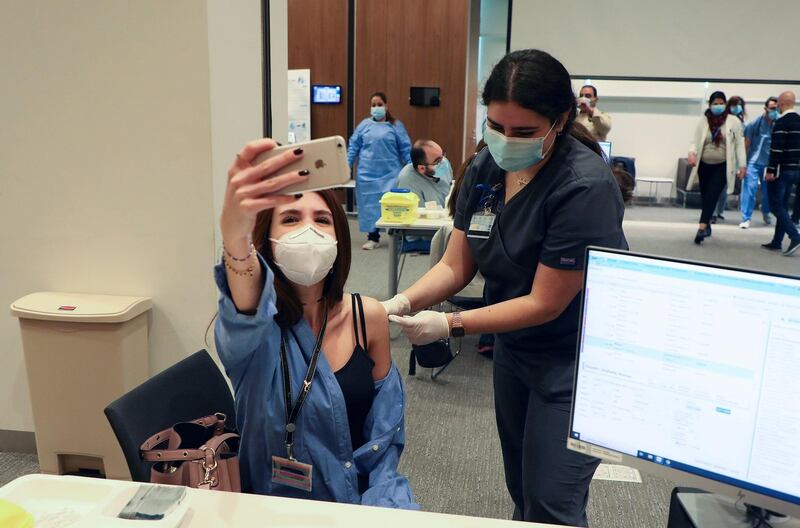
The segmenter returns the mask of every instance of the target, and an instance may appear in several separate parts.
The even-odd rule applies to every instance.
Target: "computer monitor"
[[[568,448],[635,467],[681,483],[729,496],[742,505],[746,503],[797,517],[800,512],[800,278],[592,247],[587,250],[576,370]]]
[[[341,104],[341,85],[312,85],[312,103],[317,104]]]
[[[611,142],[607,141],[599,141],[598,143],[603,152],[604,157],[607,163],[611,164]]]

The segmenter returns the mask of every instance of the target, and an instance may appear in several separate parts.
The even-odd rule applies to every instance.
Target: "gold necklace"
[[[519,187],[523,187],[529,183],[531,179],[525,179],[524,177],[517,175],[516,180]]]

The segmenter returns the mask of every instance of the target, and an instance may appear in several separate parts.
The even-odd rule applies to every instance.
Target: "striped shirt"
[[[775,123],[773,128],[769,163],[765,172],[773,174],[789,170],[796,171],[800,171],[800,116],[795,110],[791,110],[784,113]]]

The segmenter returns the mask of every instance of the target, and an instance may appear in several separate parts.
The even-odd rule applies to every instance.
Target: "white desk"
[[[376,228],[381,228],[390,230],[391,239],[390,246],[388,296],[390,298],[397,294],[398,286],[398,265],[400,257],[400,246],[404,236],[408,235],[413,236],[431,236],[437,232],[441,227],[453,225],[453,219],[448,216],[442,218],[433,219],[425,218],[420,218],[411,224],[401,224],[386,222],[379,220],[376,224]]]
[[[181,528],[259,527],[308,528],[314,527],[379,528],[449,528],[453,527],[476,528],[536,528],[555,527],[549,525],[432,513],[410,511],[255,495],[188,489],[184,502],[188,508]],[[28,475],[13,481],[0,489],[0,497],[23,507],[40,520],[44,516],[60,511],[62,518],[81,519],[77,522],[57,524],[38,522],[36,528],[60,527],[67,528],[105,527],[154,528],[165,524],[160,521],[124,520],[114,517],[133,495],[140,483],[66,476]],[[449,489],[441,492],[451,493]]]
[[[672,192],[673,180],[665,178],[645,177],[637,176],[635,179],[636,183],[643,182],[648,184],[648,196],[653,196],[652,189],[653,185],[655,185],[655,193],[654,200],[649,204],[655,203],[659,203],[659,186],[666,183],[669,187],[668,198],[671,198]]]

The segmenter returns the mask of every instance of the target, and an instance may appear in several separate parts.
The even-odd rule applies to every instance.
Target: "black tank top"
[[[365,443],[364,428],[366,418],[371,408],[374,398],[374,384],[372,373],[374,362],[366,352],[367,338],[362,300],[359,294],[352,294],[353,325],[355,334],[355,347],[349,360],[344,366],[334,373],[344,396],[353,451]],[[359,321],[360,323],[362,340],[359,339]]]

